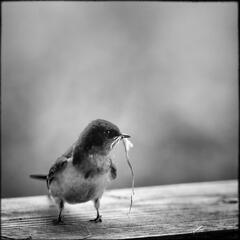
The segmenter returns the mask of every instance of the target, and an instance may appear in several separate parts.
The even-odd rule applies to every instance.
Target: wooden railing
[[[111,239],[223,239],[238,239],[238,185],[237,180],[224,181],[195,183],[144,187],[135,188],[135,194],[133,200],[133,206],[130,214],[128,214],[130,201],[131,189],[122,189],[106,191],[101,201],[101,213],[103,217],[103,223],[97,223],[87,221],[96,215],[92,202],[74,205],[66,205],[63,214],[63,219],[64,223],[55,225],[54,221],[57,217],[57,211],[50,199],[46,196],[41,196],[14,198],[2,199],[1,208],[2,239]]]

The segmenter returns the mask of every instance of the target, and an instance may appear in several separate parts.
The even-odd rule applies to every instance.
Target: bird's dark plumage
[[[35,174],[37,175],[33,174],[29,176],[32,177],[30,178],[41,180],[47,180],[47,175],[41,175]]]

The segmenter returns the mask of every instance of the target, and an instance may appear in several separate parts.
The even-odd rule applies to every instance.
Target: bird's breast
[[[86,178],[85,173],[80,171],[74,166],[70,162],[64,171],[60,173],[52,183],[51,182],[50,191],[53,197],[57,197],[63,199],[69,203],[80,203],[84,202],[101,197],[109,181],[109,171],[106,171],[100,174],[96,174],[92,176]]]

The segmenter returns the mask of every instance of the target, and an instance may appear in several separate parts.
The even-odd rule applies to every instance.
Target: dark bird
[[[117,171],[116,167],[112,161],[109,153],[118,142],[124,138],[128,138],[131,136],[124,134],[122,134],[117,126],[110,122],[102,119],[98,119],[91,122],[83,131],[76,142],[60,157],[58,158],[50,169],[48,175],[29,175],[33,178],[42,180],[46,180],[49,193],[54,200],[59,210],[58,223],[63,221],[61,216],[65,201],[66,202],[72,204],[81,203],[93,200],[97,213],[96,218],[90,221],[99,222],[103,222],[100,213],[99,215],[100,200],[106,187],[111,180],[115,179],[117,175]]]

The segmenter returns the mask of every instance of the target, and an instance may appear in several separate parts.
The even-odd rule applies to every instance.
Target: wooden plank
[[[105,193],[101,202],[101,213],[103,216],[103,223],[92,223],[87,220],[94,218],[96,213],[91,202],[73,205],[67,205],[63,213],[64,224],[56,225],[53,220],[57,218],[57,210],[51,201],[45,196],[39,196],[19,198],[2,199],[2,239],[82,239],[86,238],[91,239],[140,239],[144,238],[149,239],[209,239],[217,237],[219,239],[238,239],[238,211],[237,180],[224,181],[197,183],[157,186],[136,188],[132,210],[129,216],[128,214],[130,199],[131,189],[126,189],[110,190]]]

